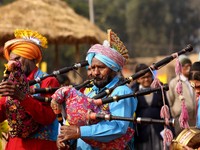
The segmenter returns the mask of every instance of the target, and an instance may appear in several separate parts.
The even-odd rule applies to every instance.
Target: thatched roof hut
[[[74,10],[69,7],[65,1],[59,0],[17,0],[9,4],[0,7],[0,46],[3,46],[4,42],[12,38],[13,38],[13,31],[18,28],[32,29],[37,31],[46,36],[49,42],[57,45],[65,43],[70,44],[74,44],[77,48],[77,54],[79,53],[78,48],[78,44],[82,44],[84,43],[89,44],[102,43],[103,40],[106,39],[106,34],[93,24],[87,19],[75,13]],[[57,47],[56,52],[59,51]],[[58,54],[55,55],[58,56]],[[57,60],[58,62],[58,57]],[[77,60],[78,61],[79,57]]]

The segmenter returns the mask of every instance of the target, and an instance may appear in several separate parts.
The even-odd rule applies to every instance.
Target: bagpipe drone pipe
[[[76,63],[73,65],[69,67],[65,67],[61,69],[54,71],[50,74],[47,75],[40,78],[39,77],[33,80],[29,81],[29,86],[33,85],[37,83],[41,83],[40,82],[48,77],[50,77],[58,75],[69,72],[69,71],[73,70],[77,70],[78,68],[88,66],[88,62],[87,61],[83,61],[83,62]]]
[[[35,88],[30,90],[31,94],[44,93],[53,93],[61,87],[57,87],[51,88],[53,87],[48,87],[46,88]],[[83,88],[88,88],[93,86],[92,81],[93,83],[94,79],[89,79],[87,80],[82,83],[77,85],[73,85],[73,87],[77,90],[81,90]],[[38,97],[39,101],[41,99],[42,101],[42,98]]]
[[[145,117],[136,117],[138,118],[131,117],[133,118],[128,117],[114,116],[110,114],[106,114],[98,113],[90,112],[88,115],[88,119],[93,120],[98,120],[96,119],[105,120],[109,120],[107,121],[115,120],[119,120],[128,121],[132,122],[136,124],[158,124],[169,125],[174,126],[174,122],[175,120],[173,118],[168,121],[170,122],[167,122],[163,119],[156,119]]]

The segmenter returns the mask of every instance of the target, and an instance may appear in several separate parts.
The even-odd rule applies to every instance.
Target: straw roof
[[[0,44],[2,44],[9,39],[13,38],[13,31],[18,28],[22,28],[35,30],[46,36],[49,42],[50,43],[54,43],[59,44],[63,43],[72,44],[76,44],[85,43],[89,44],[102,43],[105,38],[106,40],[106,34],[93,24],[87,19],[75,13],[67,4],[67,3],[61,0],[17,0],[9,4],[0,7]]]

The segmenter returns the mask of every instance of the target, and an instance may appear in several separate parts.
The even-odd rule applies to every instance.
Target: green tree
[[[97,0],[94,0],[94,8],[95,18],[95,22],[99,27],[105,31],[110,28],[115,32],[117,33],[121,40],[125,43],[127,42],[126,23],[126,11],[125,13],[126,4],[131,0],[125,0],[127,1],[121,0],[109,0],[109,3],[108,0],[101,0],[101,2]]]
[[[116,32],[122,41],[127,45],[128,37],[127,38],[126,27],[126,14],[125,10],[126,8],[126,4],[131,0],[125,0],[127,1],[121,0],[100,0],[102,1],[97,0],[93,0],[94,8],[94,12],[95,24],[104,31],[108,31],[106,30],[111,28],[114,32]],[[88,18],[89,18],[89,11],[88,4],[88,0],[66,0],[69,5],[73,8],[74,8],[76,12]]]
[[[137,0],[133,1],[130,1],[127,6],[126,14],[127,26],[127,31],[129,39],[129,49],[132,49],[131,53],[133,57],[136,56],[142,56],[152,54],[152,55],[156,55],[160,53],[160,45],[162,45],[166,43],[166,37],[164,36],[165,30],[164,25],[163,27],[163,22],[165,22],[165,15],[164,13],[166,8],[163,6],[161,1],[157,0],[147,0],[139,1],[141,0]]]
[[[2,4],[4,4],[2,5],[7,4],[14,1],[15,0],[0,0],[0,5]]]
[[[89,18],[89,16],[88,9],[89,9],[88,6],[89,8],[88,4],[88,0],[65,0],[69,6],[73,8],[76,12],[77,13],[87,18]]]
[[[199,16],[199,10],[197,13],[196,9],[194,9],[190,0],[180,0],[176,1],[170,0],[168,2],[168,8],[169,12],[168,12],[171,17],[169,18],[171,18],[168,25],[167,32],[171,34],[167,36],[171,39],[172,47],[172,48],[176,49],[178,48],[179,49],[189,43],[190,43],[195,46],[196,45],[198,44],[198,41],[195,41],[198,39],[199,33],[198,33],[200,21]]]
[[[132,0],[127,4],[126,11],[126,18],[129,49],[134,49],[131,52],[132,56],[153,56],[163,54],[167,54],[181,49],[185,47],[189,43],[195,45],[197,37],[198,37],[199,21],[196,10],[192,9],[189,0],[179,0],[175,1],[171,0],[167,1],[161,0]]]

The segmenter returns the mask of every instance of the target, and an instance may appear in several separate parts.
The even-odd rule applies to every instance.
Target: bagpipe
[[[113,120],[132,121],[136,123],[140,121],[140,123],[160,123],[158,122],[165,124],[163,120],[159,120],[147,118],[146,119],[140,118],[133,120],[132,118],[128,118],[117,116],[113,116],[110,114],[109,107],[104,107],[104,103],[105,104],[118,100],[116,101],[121,100],[126,98],[150,93],[154,91],[158,91],[162,88],[166,90],[168,89],[168,85],[164,85],[164,87],[157,88],[153,89],[149,88],[144,90],[137,93],[137,92],[130,94],[126,94],[121,96],[117,96],[99,99],[93,99],[88,97],[82,93],[71,86],[65,86],[60,88],[52,95],[51,106],[54,111],[56,114],[60,114],[62,110],[62,106],[64,105],[65,106],[65,110],[67,121],[70,125],[84,126],[87,125],[95,124],[102,120],[107,120],[109,114],[109,121]],[[105,147],[110,150],[114,144],[116,149],[121,149],[125,148],[125,146],[132,137],[134,132],[132,128],[129,127],[126,133],[119,138],[107,143],[100,142],[96,142],[89,140],[83,139],[85,142],[95,147],[102,149]],[[173,125],[173,121],[171,121],[171,125]]]
[[[118,101],[124,99],[128,97],[136,97],[136,96],[148,94],[154,92],[159,91],[163,88],[164,90],[168,90],[169,89],[167,84],[166,84],[162,87],[154,88],[149,88],[128,94],[123,95],[119,96],[110,97],[99,99],[91,99],[86,96],[71,86],[65,86],[58,89],[52,96],[52,98],[49,98],[49,102],[51,102],[51,104],[52,108],[57,115],[58,116],[58,120],[62,126],[63,120],[61,113],[61,111],[63,103],[64,103],[67,121],[70,125],[75,125],[82,126],[92,124],[94,124],[102,120],[110,120],[108,121],[115,120],[130,121],[134,123],[156,123],[165,124],[167,123],[163,120],[147,118],[140,118],[142,117],[135,119],[126,117],[114,116],[110,114],[109,110],[104,110],[102,115],[102,107],[103,105],[111,102]],[[122,147],[114,147],[120,149],[121,149],[125,147],[126,143],[130,140],[133,135],[133,130],[130,128],[128,128],[127,132],[121,137],[111,142],[106,143],[90,141],[91,140],[83,140],[87,143],[95,147],[97,147],[101,148],[105,147],[108,149],[113,149],[111,148],[113,145],[120,146],[124,146]],[[170,120],[167,125],[174,125],[174,120]],[[110,116],[109,119],[108,119],[108,115]],[[119,144],[116,143],[121,143]]]

